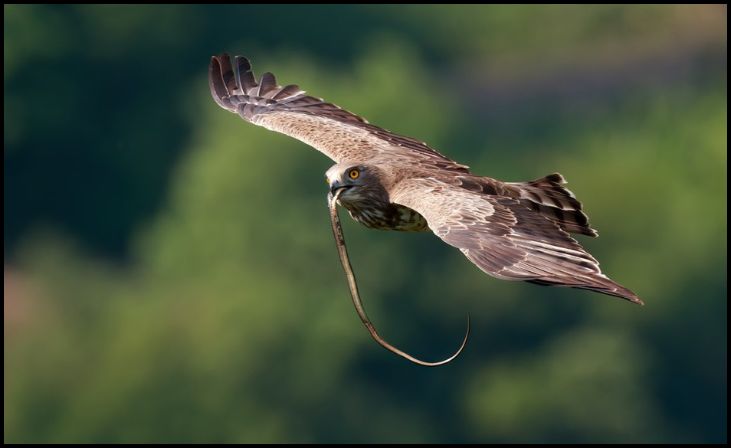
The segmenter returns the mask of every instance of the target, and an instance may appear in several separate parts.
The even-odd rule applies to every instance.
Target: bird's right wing
[[[418,163],[426,166],[468,173],[467,167],[459,164],[442,155],[422,142],[412,138],[399,135],[370,124],[363,118],[322,99],[307,95],[296,85],[279,86],[271,73],[264,73],[258,82],[252,72],[250,62],[245,58],[237,56],[232,67],[230,56],[223,54],[212,58],[209,68],[209,83],[213,99],[223,108],[239,115],[246,121],[295,138],[313,147],[337,162],[346,160],[361,163],[378,156],[391,157],[394,162],[408,164]]]
[[[424,216],[431,230],[444,241],[462,251],[465,256],[485,272],[497,278],[509,280],[523,280],[546,285],[565,286],[592,290],[626,299],[636,303],[643,303],[633,292],[614,282],[601,273],[598,262],[554,222],[528,208],[520,199],[476,193],[432,178],[406,179],[396,185],[391,193],[391,201],[410,208]]]

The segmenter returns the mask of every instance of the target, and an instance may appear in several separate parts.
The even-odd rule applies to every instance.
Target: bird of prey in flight
[[[369,228],[405,231],[431,231],[449,245],[456,247],[472,262],[489,275],[506,280],[520,280],[542,285],[580,288],[622,298],[638,304],[644,304],[635,293],[602,274],[598,262],[570,234],[579,234],[596,237],[597,233],[590,225],[579,201],[566,187],[563,176],[556,173],[528,182],[507,182],[474,174],[467,167],[452,160],[417,139],[396,134],[371,124],[363,118],[322,99],[308,95],[296,85],[279,86],[272,73],[264,73],[258,81],[247,58],[222,55],[212,57],[209,69],[209,82],[212,95],[218,105],[251,123],[295,138],[313,147],[336,162],[326,173],[331,193],[352,218]]]

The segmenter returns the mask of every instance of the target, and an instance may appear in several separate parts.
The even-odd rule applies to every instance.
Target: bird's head
[[[342,190],[339,197],[342,202],[356,203],[361,201],[386,200],[387,196],[386,192],[381,183],[381,174],[377,167],[362,164],[344,163],[340,163],[331,167],[326,173],[326,181],[330,188],[330,193],[334,195],[337,191]]]

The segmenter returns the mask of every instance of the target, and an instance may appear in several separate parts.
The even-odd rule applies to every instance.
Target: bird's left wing
[[[540,284],[588,289],[626,299],[636,303],[643,303],[635,294],[602,274],[597,261],[555,223],[530,209],[518,199],[503,196],[475,193],[433,178],[417,178],[403,180],[391,190],[391,201],[410,208],[424,216],[431,230],[444,241],[462,251],[468,259],[485,272],[497,278],[509,280],[522,280]]]
[[[235,57],[233,66],[227,53],[212,58],[209,69],[209,84],[213,98],[221,107],[239,115],[249,122],[293,137],[313,147],[337,162],[346,160],[361,163],[378,156],[391,156],[394,162],[415,163],[461,172],[468,172],[467,167],[454,162],[418,140],[396,134],[368,123],[365,119],[320,98],[309,96],[296,85],[279,86],[271,73],[264,73],[257,82],[248,59],[239,56]]]

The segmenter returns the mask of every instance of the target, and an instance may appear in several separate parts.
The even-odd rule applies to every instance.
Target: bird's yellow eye
[[[348,172],[348,176],[352,179],[354,180],[358,178],[360,174],[358,170],[356,169],[352,169]]]

